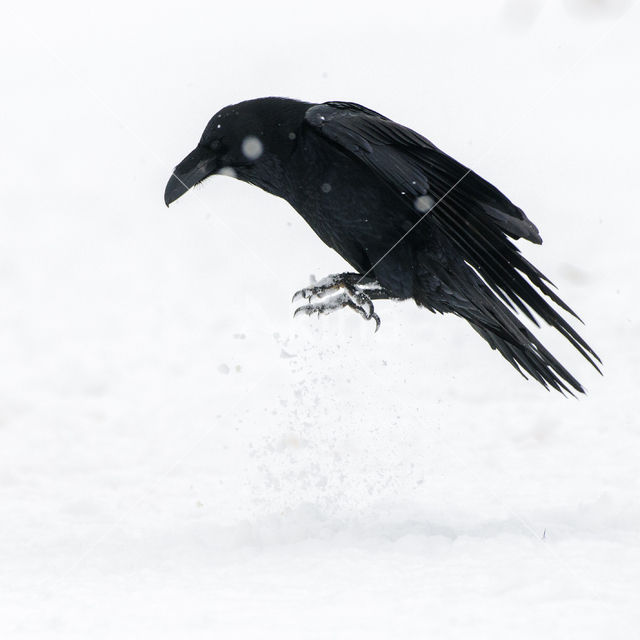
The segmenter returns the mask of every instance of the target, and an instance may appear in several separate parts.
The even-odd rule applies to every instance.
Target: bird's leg
[[[294,317],[300,313],[324,315],[345,307],[351,308],[365,319],[376,321],[376,332],[380,325],[380,317],[375,313],[372,299],[379,299],[391,297],[374,278],[362,276],[356,273],[342,273],[328,276],[295,293],[292,301],[303,299],[307,300],[311,303],[299,307],[294,311]],[[328,298],[326,301],[311,302],[312,298]]]

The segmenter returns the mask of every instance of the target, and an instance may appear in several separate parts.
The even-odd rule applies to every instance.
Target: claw
[[[294,312],[294,318],[301,314],[311,315],[317,313],[318,317],[348,306],[366,320],[373,320],[375,324],[375,329],[377,333],[381,323],[379,316],[375,313],[372,298],[386,297],[379,294],[383,290],[379,283],[372,278],[364,278],[357,273],[344,273],[343,274],[331,275],[318,281],[312,278],[311,285],[295,292],[291,301],[305,300],[310,302],[297,308]],[[314,298],[326,298],[322,301],[311,302]]]
[[[294,302],[302,298],[302,299],[306,299],[304,292],[307,290],[303,289],[295,292],[293,295],[291,302]]]
[[[328,314],[345,307],[349,307],[366,320],[374,320],[376,333],[380,326],[380,317],[375,313],[372,301],[364,294],[352,291],[346,289],[345,291],[329,298],[325,301],[306,304],[299,307],[294,310],[294,318],[301,314],[311,315],[315,313],[319,316]]]
[[[303,305],[295,309],[293,315],[295,319],[299,314],[303,313],[309,316],[316,312],[318,313],[318,317],[323,312],[315,305],[312,304],[308,305]]]
[[[305,299],[310,300],[314,298],[321,298],[338,292],[341,288],[349,289],[349,285],[339,282],[335,276],[330,276],[326,278],[312,285],[312,286],[301,289],[295,292],[292,298],[292,302],[301,299]]]

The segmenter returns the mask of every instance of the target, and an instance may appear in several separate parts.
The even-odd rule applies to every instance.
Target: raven
[[[355,103],[335,101],[318,104],[283,98],[270,97],[250,100],[225,107],[211,118],[196,148],[176,166],[164,193],[167,206],[195,185],[216,173],[226,173],[288,201],[326,244],[340,254],[356,272],[332,275],[297,292],[293,298],[308,301],[295,312],[324,314],[347,306],[380,326],[372,301],[376,299],[412,299],[420,306],[439,313],[452,313],[464,319],[524,377],[528,374],[544,386],[563,392],[585,392],[582,386],[516,317],[518,310],[539,327],[536,316],[555,328],[598,370],[598,356],[549,302],[578,318],[549,286],[553,284],[523,256],[511,240],[524,239],[540,245],[542,241],[535,225],[497,188],[437,148],[428,139],[372,110]]]

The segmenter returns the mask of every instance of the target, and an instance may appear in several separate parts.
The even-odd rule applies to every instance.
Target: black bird
[[[515,316],[517,310],[538,325],[537,316],[556,329],[597,369],[598,356],[549,302],[578,318],[550,287],[550,281],[523,257],[511,239],[525,239],[537,244],[542,242],[537,229],[520,209],[494,186],[446,154],[421,135],[359,104],[335,101],[318,104],[273,97],[246,101],[223,108],[209,122],[197,146],[175,169],[166,187],[164,202],[168,205],[212,174],[227,173],[288,201],[327,245],[337,251],[356,271],[328,277],[296,293],[293,298],[309,301],[295,312],[323,314],[347,306],[379,325],[372,299],[410,299],[433,312],[452,313],[466,320],[493,348],[498,350],[521,374],[527,373],[548,389],[584,392],[582,386]]]

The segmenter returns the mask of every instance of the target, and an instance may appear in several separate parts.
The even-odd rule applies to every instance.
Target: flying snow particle
[[[221,168],[218,172],[219,175],[228,176],[234,178],[236,177],[236,172],[234,168],[229,166],[226,166]]]
[[[263,146],[261,142],[257,137],[253,136],[248,136],[243,139],[242,145],[242,151],[245,157],[250,160],[256,160],[262,155],[263,151]]]
[[[331,184],[325,182],[321,185],[321,189],[324,194],[329,193],[331,190],[332,189]]]
[[[416,198],[414,202],[414,206],[419,212],[424,213],[428,212],[433,206],[434,202],[433,198],[427,195],[423,195]]]
[[[290,132],[288,135],[288,137],[290,140],[294,140],[296,138],[296,134],[294,132]]]

